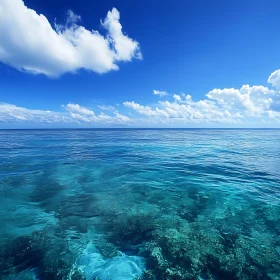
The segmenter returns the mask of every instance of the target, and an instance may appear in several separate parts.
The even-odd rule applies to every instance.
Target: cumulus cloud
[[[133,101],[131,102],[124,102],[123,105],[132,109],[133,109],[139,113],[146,116],[151,117],[161,117],[159,116],[169,117],[168,113],[166,111],[158,109],[156,106],[155,110],[148,106],[143,106]]]
[[[179,101],[181,101],[181,97],[177,94],[174,94],[173,96],[174,100]]]
[[[210,104],[206,102],[194,102],[193,104],[181,103],[166,100],[159,102],[160,109],[159,107],[152,108],[148,106],[143,106],[137,103],[133,102],[124,102],[124,106],[128,107],[136,111],[140,114],[148,117],[149,123],[157,124],[176,125],[192,124],[196,124],[225,123],[231,123],[235,124],[240,123],[241,116],[237,115],[233,115],[229,112],[225,110],[218,110],[215,106]]]
[[[72,104],[70,103],[65,106],[63,105],[64,108],[69,112],[75,114],[80,114],[86,116],[95,116],[95,115],[93,111],[81,106],[78,104]]]
[[[108,31],[108,38],[112,45],[115,51],[115,58],[116,60],[125,61],[129,61],[134,57],[138,57],[136,58],[142,59],[142,56],[140,50],[139,52],[139,47],[138,42],[135,41],[128,37],[123,34],[122,30],[122,26],[119,21],[120,19],[120,14],[118,10],[114,8],[113,7],[112,11],[109,11],[106,18],[105,19],[102,23],[103,27]]]
[[[22,123],[31,124],[29,123],[38,124],[94,124],[105,125],[110,124],[112,125],[129,123],[130,119],[128,117],[121,114],[117,111],[114,112],[113,115],[107,115],[103,113],[96,115],[93,111],[78,104],[74,104],[70,103],[66,105],[61,106],[66,110],[62,112],[47,111],[41,110],[34,110],[17,106],[12,104],[0,103],[0,123]]]
[[[280,69],[278,70],[277,70],[272,73],[271,74],[268,79],[269,84],[270,83],[277,88],[280,89]]]
[[[115,110],[115,107],[110,105],[98,105],[97,107],[101,109],[101,110],[105,110],[110,111]]]
[[[165,91],[153,90],[153,94],[155,95],[159,95],[161,97],[168,95],[169,94]]]
[[[78,104],[74,104],[70,103],[65,106],[63,106],[69,113],[72,121],[88,123],[109,124],[123,124],[129,122],[129,118],[121,114],[117,111],[115,111],[113,116],[107,115],[102,112],[101,114],[97,115],[91,110],[81,106]]]
[[[5,123],[12,123],[23,122],[30,123],[34,122],[39,123],[66,123],[69,121],[69,117],[66,114],[62,113],[54,112],[46,110],[47,111],[41,110],[34,110],[16,106],[11,104],[1,103],[0,104],[0,122]]]
[[[194,101],[191,95],[180,94],[173,94],[173,100],[160,101],[155,106],[146,106],[133,102],[124,102],[123,105],[134,110],[141,115],[148,117],[156,123],[160,120],[170,124],[175,123],[181,124],[188,123],[226,123],[240,124],[249,120],[253,120],[257,122],[264,118],[270,119],[276,121],[280,121],[280,97],[279,92],[264,86],[255,86],[243,85],[240,89],[232,88],[226,88],[222,89],[216,88],[210,91],[206,94],[204,99]]]
[[[98,105],[99,109],[107,112],[96,113],[91,108],[87,108],[78,104],[72,103],[62,106],[64,111],[58,112],[28,109],[9,104],[0,103],[0,123],[34,123],[65,124],[80,124],[92,126],[97,125],[122,125],[143,126],[185,126],[193,125],[211,126],[216,124],[219,126],[227,126],[229,123],[235,126],[255,124],[276,126],[280,126],[280,92],[261,85],[255,86],[244,85],[240,88],[226,88],[222,89],[216,88],[208,92],[203,99],[197,100],[190,95],[180,94],[167,94],[165,99],[162,99],[155,104],[144,105],[133,101],[126,101],[117,107],[122,113],[116,110],[114,106],[108,105]]]
[[[214,89],[209,92],[206,96],[211,100],[215,101],[219,106],[228,110],[241,111],[246,115],[251,116],[259,116],[268,111],[273,100],[277,93],[273,90],[268,89],[267,87],[261,86],[254,86],[244,85],[239,89],[230,88],[220,89]]]
[[[114,8],[107,15],[103,22],[101,21],[103,28],[107,31],[107,35],[103,36],[97,31],[93,30],[91,31],[78,24],[80,20],[80,16],[76,15],[71,11],[68,12],[68,18],[65,25],[55,25],[54,29],[46,17],[25,6],[23,0],[0,0],[0,61],[17,69],[35,74],[42,74],[55,77],[67,72],[74,72],[80,69],[84,69],[98,73],[105,73],[112,70],[118,70],[118,61],[130,61],[134,58],[142,59],[138,42],[123,34],[120,22],[120,14],[118,10]]]

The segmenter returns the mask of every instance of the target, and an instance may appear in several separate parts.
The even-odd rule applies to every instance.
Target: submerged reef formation
[[[183,280],[201,279],[206,280],[261,280],[265,279],[276,280],[280,279],[280,227],[279,223],[280,211],[278,206],[267,206],[260,209],[254,201],[236,204],[220,195],[191,189],[189,194],[186,190],[184,197],[167,196],[155,202],[153,195],[138,203],[132,201],[125,206],[122,200],[116,200],[111,204],[104,203],[104,199],[101,195],[83,194],[69,196],[53,209],[57,221],[56,225],[46,227],[42,230],[32,232],[30,235],[20,236],[3,243],[0,249],[0,263],[1,279],[7,280],[16,279],[37,279],[41,280],[54,279],[68,279],[72,280],[93,279],[105,280],[110,279],[145,280],[150,279]]]
[[[221,195],[197,191],[192,190],[177,202],[170,197],[149,205],[145,203],[141,206],[124,211],[112,221],[107,221],[106,234],[107,240],[113,243],[121,250],[127,250],[144,257],[146,261],[146,270],[140,279],[184,279],[188,280],[195,279],[245,280],[254,279],[279,279],[280,271],[279,257],[280,233],[279,221],[280,209],[274,206],[267,206],[260,214],[259,207],[253,201],[241,204],[237,204],[229,200],[225,201]],[[106,224],[103,220],[103,229]],[[108,232],[110,225],[112,230]]]
[[[28,279],[31,277],[42,280],[53,279],[57,280],[60,279],[85,279],[79,271],[73,271],[72,266],[75,260],[75,254],[71,252],[67,243],[64,239],[58,238],[53,230],[49,228],[43,231],[33,233],[29,236],[20,236],[16,238],[11,242],[7,242],[1,247],[0,262],[1,279]],[[78,274],[80,278],[76,278]]]
[[[62,279],[78,280],[87,279],[113,280],[122,279],[131,280],[135,279],[198,280],[251,280],[262,279],[278,280],[280,276],[280,228],[279,224],[280,210],[275,206],[266,206],[261,212],[255,202],[236,204],[229,200],[224,202],[224,196],[192,190],[176,203],[177,198],[171,196],[155,202],[152,196],[144,202],[124,206],[121,201],[115,201],[113,205],[104,204],[104,200],[99,196],[93,198],[92,194],[71,196],[58,206],[54,214],[57,218],[57,224],[25,236],[19,236],[12,241],[4,242],[0,250],[0,263],[1,279],[5,280],[18,279],[37,279],[42,280],[53,279],[57,280]]]

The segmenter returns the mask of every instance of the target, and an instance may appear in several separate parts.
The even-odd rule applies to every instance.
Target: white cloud
[[[214,89],[208,92],[203,99],[196,100],[190,95],[180,94],[168,95],[165,99],[150,105],[142,105],[133,101],[129,101],[123,102],[124,107],[119,105],[117,110],[123,110],[125,114],[118,111],[112,106],[98,105],[99,109],[103,110],[107,110],[107,115],[103,112],[98,114],[91,109],[72,103],[63,106],[64,112],[58,112],[39,110],[34,110],[15,106],[10,104],[0,103],[0,123],[34,123],[39,124],[43,123],[52,124],[72,124],[93,126],[98,125],[121,125],[144,126],[186,126],[195,125],[210,126],[214,125],[221,126],[226,126],[230,124],[234,126],[249,126],[253,124],[261,126],[280,126],[280,93],[264,86],[254,86],[244,85],[239,89],[234,88]]]
[[[130,122],[130,118],[129,118],[126,116],[119,113],[117,112],[119,111],[116,111],[114,112],[115,116],[109,116],[103,113],[101,113],[98,117],[98,118],[101,123],[108,124],[125,124],[129,122]]]
[[[125,106],[133,109],[139,113],[146,116],[151,117],[158,117],[162,116],[165,117],[169,117],[168,113],[166,111],[158,109],[159,108],[152,109],[151,107],[147,106],[143,106],[133,101],[131,102],[124,102],[123,105]]]
[[[219,89],[215,89],[210,91],[206,96],[211,100],[215,101],[219,106],[228,110],[241,111],[245,114],[249,116],[260,116],[270,108],[270,106],[273,101],[273,97],[277,94],[274,90],[271,90],[266,87],[262,86],[254,86],[250,87],[249,85],[243,85],[239,90],[231,88]]]
[[[280,69],[278,70],[277,70],[272,73],[271,74],[268,79],[268,83],[270,83],[277,88],[280,89]]]
[[[173,100],[159,101],[155,106],[146,106],[133,102],[123,102],[125,106],[130,108],[142,115],[147,117],[155,123],[162,121],[170,124],[175,123],[179,124],[190,123],[199,123],[203,124],[212,123],[222,123],[226,124],[231,123],[236,124],[245,123],[249,121],[261,122],[261,119],[266,119],[272,121],[280,121],[280,97],[279,92],[270,89],[264,86],[255,86],[243,85],[240,89],[230,88],[219,89],[217,88],[210,91],[206,94],[205,99],[194,101],[191,95],[179,94],[173,94]]]
[[[130,120],[129,118],[121,114],[117,111],[115,111],[113,116],[111,116],[107,115],[102,112],[101,114],[97,115],[91,110],[81,106],[77,104],[72,104],[70,103],[65,106],[63,106],[70,114],[71,117],[73,121],[80,122],[90,123],[107,124],[123,124],[129,122]]]
[[[108,30],[108,39],[113,45],[113,47],[115,51],[115,58],[116,60],[125,61],[129,61],[134,57],[138,57],[136,58],[142,59],[142,56],[140,51],[138,42],[135,41],[128,37],[123,34],[122,30],[122,26],[119,21],[120,17],[120,13],[117,9],[113,8],[113,10],[108,12],[107,16],[102,24],[105,29]]]
[[[81,106],[77,104],[72,104],[70,103],[65,106],[62,106],[68,111],[71,113],[75,113],[87,116],[95,116],[94,112],[93,111],[86,108],[82,107]]]
[[[117,9],[113,8],[102,23],[107,32],[107,37],[102,36],[98,31],[89,31],[84,27],[77,24],[80,18],[71,11],[68,12],[68,17],[66,25],[57,25],[55,30],[44,15],[38,14],[34,10],[27,8],[22,0],[0,0],[0,61],[20,70],[36,74],[44,74],[48,76],[58,76],[67,72],[74,72],[80,69],[84,69],[98,73],[104,73],[109,71],[118,69],[117,61],[129,61],[133,58],[142,58],[138,43],[127,36],[123,34],[121,25],[119,21],[120,15]]]
[[[124,124],[130,121],[130,119],[116,111],[114,113],[112,117],[103,113],[97,115],[91,110],[81,106],[77,104],[72,104],[70,103],[62,106],[65,110],[65,112],[59,112],[39,110],[34,110],[16,106],[11,104],[0,103],[0,123],[24,123],[28,124],[32,123],[39,124],[57,124],[55,123],[64,124],[97,124],[101,125],[112,124],[112,125],[119,124]]]
[[[181,97],[179,95],[175,94],[173,96],[174,100],[179,101],[181,101]]]
[[[67,18],[66,25],[68,26],[78,22],[81,20],[81,16],[80,15],[76,15],[72,10],[68,10],[67,14]]]
[[[115,110],[115,107],[110,105],[98,105],[97,107],[101,109],[101,110],[105,110],[110,111]]]
[[[275,120],[280,122],[280,112],[274,111],[269,110],[268,113],[269,118],[274,119],[275,119]]]
[[[40,110],[34,110],[16,106],[11,104],[1,103],[0,104],[0,122],[9,123],[25,122],[28,123],[32,122],[39,123],[65,123],[69,121],[69,117],[65,114],[56,112]]]
[[[159,95],[161,97],[168,95],[169,94],[165,91],[153,90],[153,94],[155,95]]]

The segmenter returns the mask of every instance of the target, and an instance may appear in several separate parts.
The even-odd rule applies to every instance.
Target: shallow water
[[[280,279],[280,130],[127,130],[0,130],[0,212],[1,216],[0,245],[0,279],[93,279],[97,277],[102,280],[133,279],[240,279]]]

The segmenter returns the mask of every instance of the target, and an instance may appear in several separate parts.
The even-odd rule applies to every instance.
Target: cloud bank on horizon
[[[122,106],[118,106],[119,111],[112,105],[100,105],[96,106],[101,112],[97,114],[91,109],[72,103],[61,106],[65,110],[61,112],[28,109],[5,103],[0,104],[0,123],[12,123],[57,124],[61,126],[66,124],[81,125],[109,125],[132,126],[174,126],[206,124],[207,125],[246,125],[252,120],[280,126],[280,98],[279,87],[280,71],[278,70],[269,75],[268,82],[275,86],[275,90],[264,86],[254,86],[244,85],[239,89],[232,88],[214,89],[208,92],[203,99],[196,101],[188,94],[170,94],[164,91],[164,94],[157,94],[160,99],[157,104],[152,106],[142,105],[134,101],[124,101]],[[119,110],[125,111],[120,114]],[[153,94],[158,91],[154,89]],[[165,101],[161,98],[165,96]]]
[[[19,70],[35,74],[44,74],[51,77],[56,77],[68,72],[75,72],[81,69],[92,71],[100,74],[119,69],[117,63],[123,61],[125,62],[130,61],[134,58],[138,59],[142,59],[139,43],[123,34],[119,11],[115,8],[108,12],[106,18],[100,23],[107,33],[105,37],[95,30],[90,31],[78,24],[81,18],[73,13],[72,11],[68,11],[68,17],[65,25],[60,25],[56,24],[54,29],[46,17],[27,7],[22,0],[0,0],[0,61]]]

